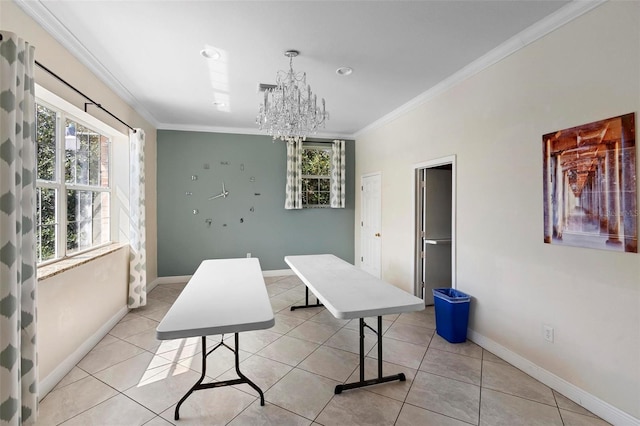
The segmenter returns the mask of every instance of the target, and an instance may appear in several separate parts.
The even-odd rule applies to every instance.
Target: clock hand
[[[229,191],[227,191],[223,180],[222,187],[222,192],[219,194],[208,198],[208,200],[212,200],[221,197],[225,198],[229,195]]]

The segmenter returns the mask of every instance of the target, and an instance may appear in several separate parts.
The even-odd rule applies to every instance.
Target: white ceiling
[[[547,24],[575,5],[565,1],[484,1],[126,1],[15,1],[95,72],[142,115],[158,128],[256,133],[255,117],[262,94],[257,91],[257,83],[274,83],[276,71],[288,68],[288,60],[282,53],[289,48],[302,52],[293,62],[295,71],[305,71],[313,92],[325,99],[331,116],[322,135],[349,137],[374,124],[431,89],[439,83],[473,63],[491,63],[532,40],[521,39],[533,26],[548,31],[554,27]],[[218,61],[204,59],[198,52],[208,46],[217,49],[222,55]],[[342,66],[353,67],[354,73],[347,77],[338,76],[335,71]],[[91,97],[91,88],[72,81],[77,86]],[[213,105],[215,99],[227,104],[220,108]],[[54,70],[64,78],[65,69]]]

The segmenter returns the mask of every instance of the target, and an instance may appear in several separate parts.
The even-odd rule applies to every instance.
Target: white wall
[[[457,155],[457,288],[473,296],[470,328],[479,336],[526,360],[634,418],[640,419],[640,255],[544,244],[542,201],[542,134],[635,111],[637,126],[640,103],[640,2],[607,2],[393,121],[358,136],[356,148],[356,181],[363,174],[382,171],[382,278],[412,293],[413,289],[413,164],[453,154]],[[542,323],[555,327],[555,343],[542,340]],[[360,234],[356,225],[355,258],[359,260]],[[360,216],[361,198],[356,199],[356,223]]]

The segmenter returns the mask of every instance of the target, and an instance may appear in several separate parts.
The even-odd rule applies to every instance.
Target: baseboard
[[[164,284],[181,283],[188,282],[192,275],[185,275],[183,276],[175,276],[159,277],[152,282],[152,283],[147,285],[147,291],[150,292],[156,285],[160,284]],[[280,270],[276,270],[262,271],[264,277],[269,277],[291,275],[296,274],[290,269],[284,269]]]
[[[147,283],[146,289],[147,293],[154,289],[158,284],[158,279],[155,279],[155,280],[149,283]]]
[[[124,305],[119,311],[82,344],[69,356],[64,360],[48,375],[43,379],[39,381],[39,399],[41,400],[81,361],[108,333],[130,310]]]
[[[295,275],[295,273],[290,269],[284,269],[282,270],[277,270],[263,271],[263,277],[273,277],[278,276]]]
[[[147,287],[147,292],[151,291],[156,285],[160,284],[164,284],[183,283],[188,282],[193,275],[184,275],[182,276],[175,276],[159,277],[154,280],[151,288]]]
[[[599,417],[614,425],[634,426],[640,426],[640,420],[621,410],[550,372],[544,369],[525,358],[515,353],[494,341],[478,333],[471,329],[468,329],[468,338],[475,343],[496,355],[546,385],[570,399]]]

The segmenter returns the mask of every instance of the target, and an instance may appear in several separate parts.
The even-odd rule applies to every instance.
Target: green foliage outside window
[[[302,201],[303,205],[308,207],[327,206],[330,204],[330,187],[331,157],[330,150],[311,146],[309,147],[303,147],[302,158]]]
[[[52,182],[56,180],[56,112],[38,104],[36,122],[37,150],[37,179]],[[36,192],[37,236],[37,252],[39,261],[46,261],[56,257],[56,190],[51,188],[44,188],[38,187]]]

